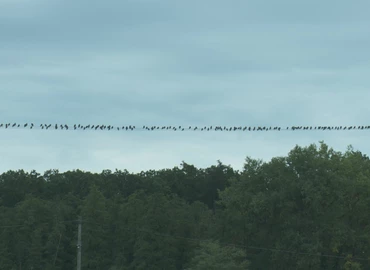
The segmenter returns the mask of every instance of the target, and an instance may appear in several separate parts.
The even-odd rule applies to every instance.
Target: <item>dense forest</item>
[[[57,170],[46,171],[43,175],[35,171],[29,173],[22,170],[4,172],[0,177],[0,270],[24,269],[68,270],[76,269],[78,222],[80,216],[82,221],[82,269],[109,270],[137,269],[170,270],[175,269],[202,270],[223,269],[232,270],[247,269],[251,270],[282,269],[286,270],[325,269],[370,269],[370,161],[367,156],[349,146],[344,154],[329,147],[323,142],[305,147],[297,146],[284,157],[277,157],[265,162],[247,157],[242,171],[237,171],[219,161],[217,165],[202,170],[184,162],[178,167],[156,171],[152,170],[134,174],[124,170],[105,170],[98,174],[78,170],[61,173]]]

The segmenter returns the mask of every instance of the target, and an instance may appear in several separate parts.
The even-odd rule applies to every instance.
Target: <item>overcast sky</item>
[[[106,1],[28,0],[0,0],[0,123],[72,124],[142,125],[222,126],[363,125],[370,125],[370,15],[370,1],[315,0],[237,1],[110,0]],[[267,161],[272,157],[286,155],[296,145],[305,146],[323,140],[337,151],[344,151],[349,144],[366,154],[370,154],[369,131],[319,131],[247,133],[235,132],[209,132],[85,131],[6,129],[0,131],[0,172],[22,169],[26,171],[36,170],[41,173],[49,169],[58,169],[62,172],[75,169],[97,172],[107,169],[126,169],[131,172],[179,166],[183,161],[202,168],[221,162],[240,170],[247,155]]]

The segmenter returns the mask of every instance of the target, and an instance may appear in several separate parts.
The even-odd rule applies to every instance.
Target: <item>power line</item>
[[[287,250],[272,248],[260,247],[247,245],[243,245],[228,243],[223,243],[222,246],[238,247],[241,248],[259,250],[292,254],[312,256],[325,257],[342,259],[346,259],[346,256],[342,256],[325,254],[317,253],[301,252],[297,251]],[[133,232],[137,231],[144,232],[163,237],[166,237],[186,240],[196,242],[210,242],[215,239],[208,239],[192,238],[154,232],[150,230],[135,227],[134,229],[126,227],[119,227],[122,229]],[[85,220],[81,220],[72,220],[58,221],[58,223],[77,222],[75,223],[93,224],[97,225],[104,229],[104,227],[102,223],[99,223]],[[0,228],[22,227],[26,227],[30,226],[25,224],[21,225],[15,224],[17,225],[6,225],[0,226]],[[351,259],[362,261],[369,261],[369,258],[358,257],[354,257]],[[37,223],[40,224],[51,224],[54,222],[45,222],[43,223]],[[94,231],[102,233],[101,231],[92,230]]]
[[[301,255],[327,257],[342,259],[346,259],[348,257],[344,256],[341,256],[325,254],[302,252],[287,250],[259,247],[256,246],[242,245],[228,243],[224,243],[223,246],[237,247],[242,248],[250,249],[261,250],[276,252],[287,253]],[[143,229],[135,227],[135,229],[127,228],[128,227],[122,229],[127,230],[132,232],[139,231],[148,233],[164,237],[174,238],[197,242],[210,242],[214,240],[212,239],[205,239],[193,238],[178,236],[171,235],[167,234],[159,233]],[[370,259],[366,258],[356,257],[351,258],[355,260],[369,261]],[[102,226],[102,224],[100,223],[85,221],[85,223],[89,223],[98,225]]]
[[[78,222],[78,220],[64,220],[66,221],[62,221],[52,222],[54,221],[46,222],[36,223],[34,224],[41,225],[46,225],[55,224],[68,223],[73,222],[71,223]],[[13,224],[9,225],[0,225],[0,228],[13,228],[24,227],[28,227],[31,225],[29,224]]]
[[[32,123],[18,124],[20,123],[0,123],[0,129],[26,129],[49,130],[80,130],[103,131],[178,131],[242,131],[246,132],[255,131],[323,131],[330,131],[334,130],[339,131],[362,130],[370,130],[370,126],[364,125],[340,126],[309,126],[305,125],[293,126],[288,126],[284,127],[280,126],[225,126],[227,125],[219,126],[180,126],[182,125],[176,126],[172,125],[166,126],[145,126],[125,125],[121,126],[107,125],[100,124],[94,125],[91,124],[87,125],[75,124],[71,125],[63,124],[43,124],[35,125]]]

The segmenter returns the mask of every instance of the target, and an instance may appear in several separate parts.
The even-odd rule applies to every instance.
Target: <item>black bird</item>
[[[14,127],[16,126],[16,123],[15,123],[11,126]]]
[[[55,125],[55,129],[58,129],[58,125],[56,123]]]

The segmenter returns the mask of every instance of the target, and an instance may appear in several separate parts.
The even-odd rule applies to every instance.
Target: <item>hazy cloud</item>
[[[200,125],[284,126],[299,125],[368,125],[366,116],[370,113],[368,103],[370,82],[367,78],[370,71],[370,20],[367,13],[370,7],[369,1],[277,1],[262,2],[258,1],[189,1],[183,2],[163,1],[94,1],[18,0],[0,2],[0,122],[43,123],[137,125]],[[114,131],[72,131],[4,130],[0,129],[0,170],[21,169],[42,171],[52,168],[63,170],[79,168],[84,170],[99,171],[106,168],[136,171],[177,166],[183,160],[201,167],[214,164],[218,159],[241,170],[246,155],[265,160],[277,155],[286,155],[296,144],[307,145],[323,139],[331,146],[344,151],[349,143],[366,153],[370,152],[366,139],[367,131],[337,132],[224,133],[174,132],[151,133],[144,131],[125,133]]]

